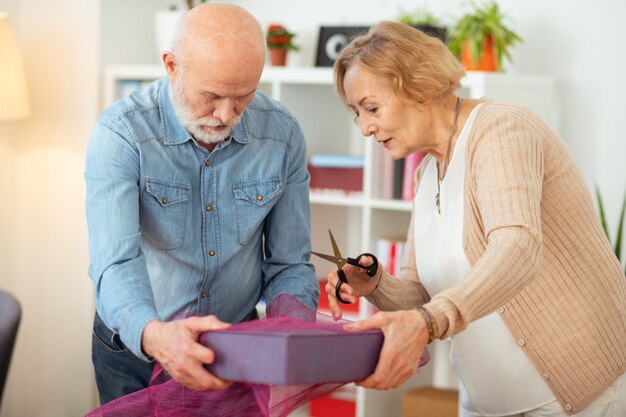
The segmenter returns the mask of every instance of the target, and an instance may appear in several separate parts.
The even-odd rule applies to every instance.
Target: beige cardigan
[[[473,321],[497,310],[515,339],[547,383],[567,414],[582,411],[626,370],[626,278],[602,230],[589,193],[563,141],[534,113],[523,107],[507,103],[487,100],[478,111],[468,142],[465,156],[464,211],[463,246],[472,269],[467,279],[431,298],[419,280],[414,251],[413,217],[409,229],[403,264],[396,278],[384,271],[378,290],[366,298],[382,310],[410,309],[422,305],[432,314],[438,326],[439,338],[444,339],[462,331]],[[425,162],[416,174],[418,186]]]

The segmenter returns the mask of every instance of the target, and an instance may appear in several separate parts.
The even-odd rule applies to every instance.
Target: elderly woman
[[[344,48],[334,67],[338,93],[355,115],[363,136],[372,136],[397,160],[417,151],[429,153],[416,171],[417,186],[403,263],[398,276],[390,276],[383,268],[371,279],[364,270],[348,265],[344,267],[348,282],[336,290],[338,272],[330,272],[326,289],[334,317],[341,317],[340,300],[353,303],[362,295],[383,311],[351,326],[356,329],[381,328],[386,335],[376,371],[359,385],[380,389],[395,388],[416,371],[423,348],[434,339],[451,339],[451,363],[460,380],[463,416],[626,416],[626,280],[597,219],[588,190],[563,141],[535,113],[519,105],[485,99],[465,99],[454,95],[465,72],[443,43],[401,23],[382,22]],[[374,259],[365,256],[361,263],[368,266]]]

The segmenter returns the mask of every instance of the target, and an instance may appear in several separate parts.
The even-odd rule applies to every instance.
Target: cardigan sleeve
[[[378,288],[373,293],[366,297],[367,300],[376,306],[379,310],[386,311],[390,311],[404,309],[410,309],[418,307],[429,301],[430,297],[424,285],[420,282],[415,260],[414,237],[413,229],[414,217],[412,214],[410,223],[400,269],[397,277],[389,274],[381,264],[382,274]],[[419,187],[419,181],[430,156],[427,155],[417,168],[414,174],[416,187]]]
[[[465,229],[470,224],[477,224],[482,233],[478,234],[484,242],[464,242],[471,247],[485,246],[465,280],[433,297],[424,307],[431,313],[438,326],[438,338],[446,338],[465,329],[471,322],[487,315],[510,300],[526,286],[537,275],[542,258],[541,207],[543,172],[543,141],[542,130],[534,126],[535,116],[530,112],[509,106],[504,109],[494,108],[476,120],[470,139],[466,156],[465,202],[464,219]]]
[[[410,309],[418,307],[430,300],[430,296],[423,285],[419,280],[419,276],[417,272],[413,239],[413,219],[412,217],[409,229],[400,269],[397,277],[389,274],[381,264],[383,270],[378,288],[374,292],[365,298],[376,306],[379,310],[386,311],[391,311],[405,309]]]

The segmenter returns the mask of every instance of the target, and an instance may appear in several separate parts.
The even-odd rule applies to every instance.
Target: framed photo
[[[321,26],[319,35],[317,52],[315,66],[328,67],[333,65],[342,49],[346,46],[353,37],[366,33],[370,28],[367,26]]]

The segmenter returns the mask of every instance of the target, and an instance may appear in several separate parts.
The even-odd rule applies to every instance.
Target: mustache
[[[228,124],[223,123],[220,119],[212,118],[208,118],[204,117],[206,118],[201,118],[196,120],[195,123],[200,126],[215,127],[227,126],[233,124],[232,122]]]

